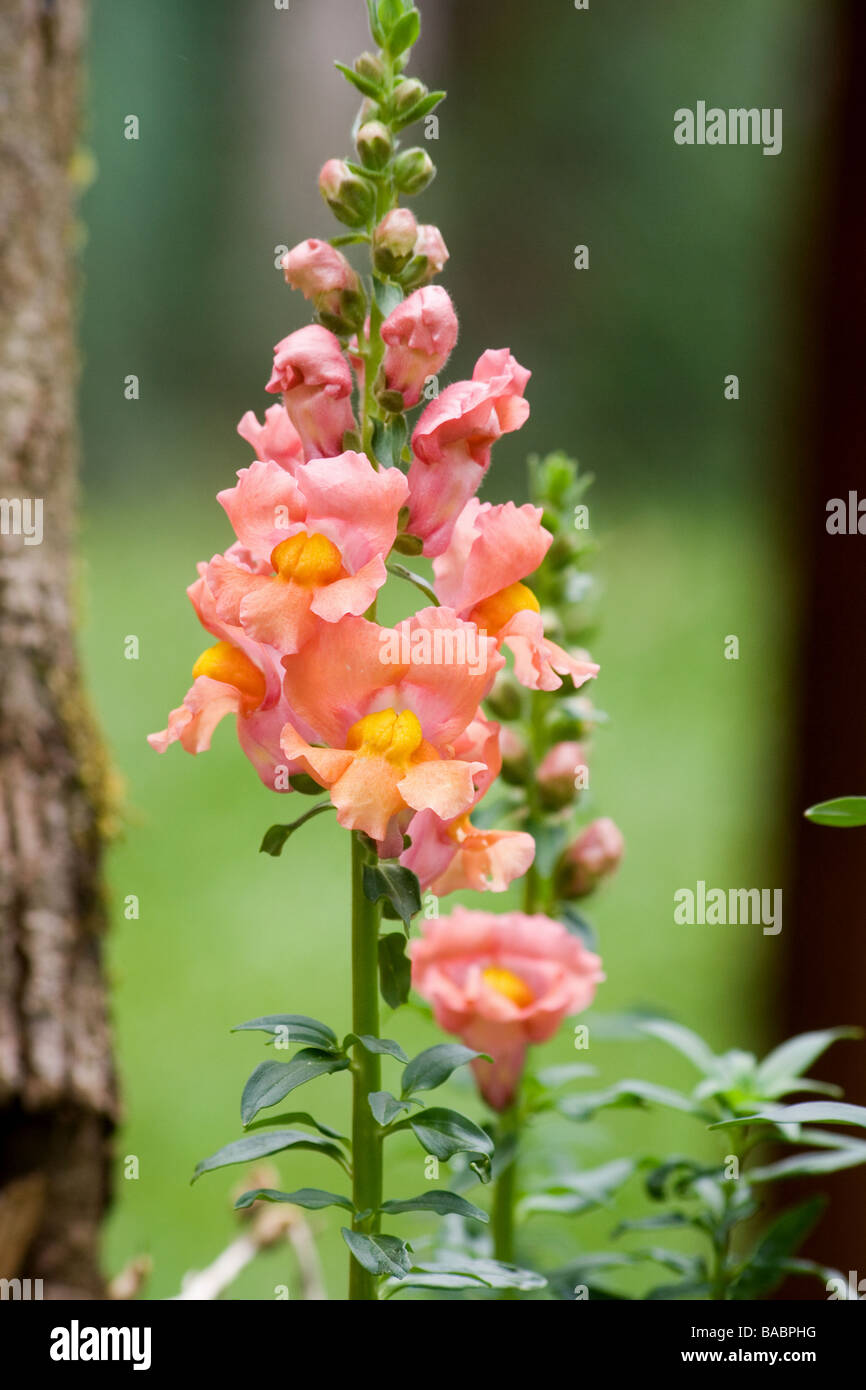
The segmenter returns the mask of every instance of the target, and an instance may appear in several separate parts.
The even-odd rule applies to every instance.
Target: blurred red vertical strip
[[[787,979],[783,1003],[788,1033],[840,1023],[866,1025],[866,830],[836,830],[815,826],[797,817],[797,810],[838,795],[866,793],[866,535],[832,535],[826,530],[827,501],[856,492],[866,499],[866,173],[863,153],[866,136],[866,6],[861,0],[841,0],[835,8],[836,110],[824,144],[827,202],[813,250],[813,264],[805,269],[815,288],[813,355],[805,359],[804,395],[809,402],[800,537],[793,556],[800,575],[803,607],[792,675],[799,704],[793,753],[797,797],[791,822],[790,906],[786,909]],[[804,1253],[866,1278],[866,1172],[856,1168],[825,1182],[832,1203]],[[866,1042],[837,1044],[818,1073],[844,1086],[847,1100],[866,1105]],[[815,1297],[814,1288],[790,1280],[783,1297]]]

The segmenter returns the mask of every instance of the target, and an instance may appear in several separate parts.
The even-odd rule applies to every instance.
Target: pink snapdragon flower
[[[305,298],[313,302],[319,311],[340,318],[348,298],[352,301],[360,296],[361,288],[360,279],[344,255],[330,243],[310,237],[293,248],[280,260],[285,278],[290,287],[301,292]]]
[[[531,373],[518,364],[507,349],[486,351],[477,361],[471,381],[456,382],[445,389],[423,412],[412,435],[413,460],[409,473],[410,497],[409,531],[424,540],[424,553],[429,556],[440,555],[447,547],[456,519],[466,502],[475,494],[490,464],[492,445],[504,434],[519,429],[529,415],[529,405],[522,396]]]
[[[242,630],[223,623],[217,614],[215,601],[206,581],[207,565],[199,564],[199,578],[186,590],[201,623],[218,641],[202,653],[193,667],[193,682],[181,706],[171,711],[166,730],[148,736],[148,742],[160,754],[176,741],[193,755],[209,749],[216,725],[227,715],[237,716],[237,733],[242,748],[266,786],[273,790],[290,790],[287,776],[302,770],[299,764],[287,765],[280,746],[280,734],[288,718],[296,717],[284,698],[279,652],[251,640]]]
[[[237,427],[238,434],[251,444],[259,461],[271,460],[287,471],[292,472],[296,466],[304,462],[304,452],[302,442],[283,405],[276,404],[267,408],[264,414],[264,423],[260,425],[254,412],[250,410],[245,413]]]
[[[467,1046],[491,1056],[494,1062],[476,1061],[472,1065],[482,1094],[492,1108],[500,1112],[513,1103],[529,1044],[550,1040],[564,1017],[585,1010],[593,1001],[597,984],[604,979],[601,960],[560,924],[542,915],[528,916],[519,912],[495,914],[458,908],[447,918],[422,922],[422,937],[409,943],[413,986],[432,1006],[438,1026],[460,1038]]]
[[[471,497],[455,521],[447,548],[433,559],[437,597],[496,638],[498,644],[508,646],[514,657],[514,674],[519,681],[531,689],[553,690],[560,686],[564,675],[570,676],[576,689],[598,673],[599,667],[581,655],[572,655],[545,637],[540,607],[533,591],[521,581],[538,568],[552,540],[550,533],[541,524],[542,511],[528,504],[518,507],[513,502],[495,506]]]
[[[457,757],[455,744],[474,716],[503,660],[492,643],[446,608],[428,608],[390,630],[356,616],[319,631],[298,655],[284,657],[284,693],[290,706],[326,747],[313,747],[298,723],[292,720],[282,732],[282,750],[330,792],[343,827],[362,830],[379,843],[382,857],[395,857],[403,850],[403,831],[415,812],[430,809],[447,822],[468,810],[476,796],[475,778],[486,770],[481,759]]]
[[[499,773],[501,765],[500,726],[487,720],[479,713],[453,746],[455,756],[467,760],[479,760],[486,767],[476,780],[476,796],[470,810],[447,822],[430,810],[422,810],[412,818],[407,831],[411,844],[400,857],[401,864],[416,873],[422,890],[430,889],[437,897],[462,889],[501,892],[515,879],[525,874],[535,857],[535,842],[531,835],[523,831],[482,830],[471,824],[470,811],[480,802]]]
[[[351,404],[352,374],[336,336],[321,325],[311,324],[282,339],[275,347],[273,370],[265,389],[272,394],[282,393],[285,408],[301,440],[306,460],[341,454],[344,434],[356,428]]]
[[[381,334],[386,346],[384,365],[386,387],[402,394],[405,408],[410,408],[418,403],[426,380],[440,371],[450,356],[458,338],[458,323],[451,299],[441,286],[428,286],[417,290],[396,307],[382,325]]]
[[[320,623],[335,623],[348,614],[359,615],[367,610],[387,577],[385,558],[397,534],[399,512],[407,496],[407,482],[398,468],[376,470],[365,456],[350,451],[333,458],[310,461],[289,474],[272,462],[258,462],[238,473],[238,485],[217,495],[230,518],[240,545],[254,558],[257,567],[249,568],[232,553],[214,557],[207,572],[220,618],[286,654],[297,652],[312,636]]]

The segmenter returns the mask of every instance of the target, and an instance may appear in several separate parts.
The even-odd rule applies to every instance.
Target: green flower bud
[[[428,88],[419,80],[415,78],[408,78],[401,81],[395,88],[392,95],[392,105],[394,113],[399,117],[408,114],[428,93]]]
[[[331,158],[323,167],[319,177],[319,185],[322,195],[336,217],[347,226],[357,229],[369,222],[375,207],[375,190],[369,182],[350,171],[344,161]]]
[[[409,195],[420,193],[431,183],[436,173],[435,167],[427,152],[420,148],[416,147],[400,152],[394,163],[394,176],[395,184],[399,191]]]
[[[492,690],[486,701],[487,706],[496,719],[511,720],[518,718],[522,712],[523,704],[522,689],[514,679],[508,674],[500,674],[496,679]]]
[[[416,220],[412,212],[406,208],[396,208],[387,213],[375,229],[372,241],[373,261],[377,269],[387,276],[395,276],[406,266],[413,252],[418,232]]]
[[[353,65],[354,69],[359,75],[377,83],[381,83],[384,77],[384,65],[379,57],[369,51],[365,51],[357,57]]]
[[[359,128],[356,138],[356,147],[362,163],[372,169],[381,170],[386,166],[393,150],[393,142],[390,132],[381,121],[368,121]]]

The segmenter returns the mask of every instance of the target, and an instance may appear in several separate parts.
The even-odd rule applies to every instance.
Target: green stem
[[[492,1216],[491,1220],[495,1258],[506,1263],[514,1263],[515,1251],[514,1213],[517,1191],[517,1178],[520,1098],[518,1092],[509,1108],[501,1113],[497,1137],[497,1144],[511,1150],[510,1160],[495,1179]],[[513,1290],[505,1295],[505,1297],[514,1297]]]
[[[357,1211],[369,1215],[353,1218],[352,1229],[369,1235],[378,1231],[382,1198],[382,1146],[381,1133],[370,1108],[368,1095],[381,1089],[381,1058],[356,1044],[353,1052],[352,1082],[353,1203]],[[352,833],[352,1025],[355,1034],[379,1036],[378,961],[379,910],[377,905],[368,901],[363,890],[363,869],[368,857],[368,852],[359,834]],[[349,1300],[372,1301],[376,1299],[376,1279],[350,1255]]]

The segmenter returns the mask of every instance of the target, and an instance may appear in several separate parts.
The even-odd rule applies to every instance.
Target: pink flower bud
[[[453,305],[446,291],[441,286],[429,286],[417,290],[391,313],[382,326],[381,333],[386,346],[384,369],[387,389],[402,394],[404,409],[418,404],[426,378],[438,373],[447,361],[457,341],[458,325]]]
[[[300,243],[284,256],[281,263],[287,283],[314,303],[320,314],[331,320],[357,327],[364,305],[359,277],[341,252],[326,242],[312,238]]]
[[[376,267],[388,275],[395,275],[406,265],[414,249],[418,231],[416,219],[409,209],[397,208],[386,214],[373,233],[373,256]]]
[[[585,778],[586,757],[584,749],[578,742],[559,742],[549,750],[538,767],[537,778],[541,803],[549,809],[560,809],[575,801],[579,784],[578,778],[582,769]]]
[[[499,732],[499,739],[501,758],[501,774],[504,781],[512,785],[524,785],[530,772],[528,750],[523,740],[507,725],[501,725]]]
[[[419,224],[417,237],[414,248],[414,255],[426,257],[428,268],[428,275],[432,277],[441,273],[446,262],[449,258],[449,253],[441,233],[437,227],[431,224]]]
[[[351,407],[352,375],[336,337],[321,325],[313,324],[294,332],[275,346],[272,375],[265,388],[271,394],[282,394],[286,411],[302,442],[305,460],[335,456],[341,453],[344,434],[356,427]]]
[[[622,833],[610,818],[600,818],[584,829],[570,847],[564,852],[557,870],[557,887],[564,898],[579,898],[591,893],[601,881],[615,872],[623,856],[625,845]]]

